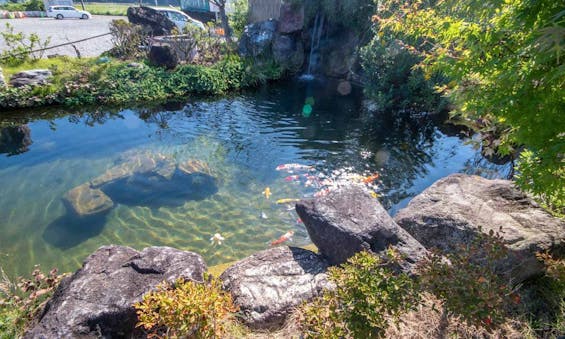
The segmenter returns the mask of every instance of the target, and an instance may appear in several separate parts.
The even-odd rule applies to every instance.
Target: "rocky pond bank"
[[[283,325],[296,306],[333,287],[326,274],[328,267],[341,264],[356,253],[364,250],[381,256],[391,245],[407,260],[397,269],[415,275],[415,265],[434,247],[450,252],[460,244],[469,242],[481,233],[498,232],[511,255],[497,265],[498,273],[515,285],[542,272],[542,266],[535,257],[535,252],[548,251],[557,257],[562,257],[565,252],[565,222],[542,209],[526,195],[518,190],[510,180],[489,180],[476,176],[454,174],[438,181],[415,198],[392,219],[385,210],[363,187],[353,185],[341,187],[318,199],[300,201],[295,207],[320,253],[299,248],[283,246],[261,251],[230,266],[219,276],[224,288],[232,294],[234,302],[240,309],[241,320],[252,329],[277,329]],[[108,337],[144,337],[135,327],[137,317],[133,304],[162,281],[173,281],[180,277],[195,281],[203,281],[207,266],[200,255],[165,247],[151,247],[138,251],[124,246],[104,246],[89,256],[79,270],[62,281],[35,324],[26,334],[25,338]]]

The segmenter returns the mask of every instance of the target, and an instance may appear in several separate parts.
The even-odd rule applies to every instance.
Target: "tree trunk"
[[[231,44],[232,42],[232,33],[231,28],[229,25],[228,18],[225,11],[225,3],[223,6],[219,6],[219,12],[223,30],[224,30],[224,34],[227,41]]]

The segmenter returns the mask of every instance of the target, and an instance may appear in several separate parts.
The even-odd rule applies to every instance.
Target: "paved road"
[[[50,46],[61,44],[78,40],[102,34],[109,32],[108,24],[112,20],[126,17],[102,16],[94,16],[89,20],[70,19],[60,20],[56,20],[52,18],[36,18],[14,19],[6,19],[0,20],[0,30],[4,30],[5,22],[13,26],[16,32],[23,32],[27,35],[34,33],[38,34],[42,40],[51,37]],[[82,42],[75,44],[82,56],[97,56],[112,47],[110,35]],[[45,51],[45,55],[59,54],[63,55],[76,56],[75,50],[70,45],[52,49]],[[0,51],[4,51],[6,47],[4,40],[0,36]]]

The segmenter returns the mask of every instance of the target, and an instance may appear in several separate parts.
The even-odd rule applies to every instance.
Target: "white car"
[[[49,6],[47,10],[47,16],[52,17],[56,19],[73,18],[85,19],[89,19],[92,17],[90,13],[86,11],[79,10],[74,7],[70,6],[65,6],[59,5],[61,6]]]
[[[201,22],[189,16],[183,12],[172,8],[166,8],[152,7],[157,11],[166,16],[175,24],[180,31],[181,31],[189,24],[193,25],[198,28],[202,30],[206,30],[206,26]]]

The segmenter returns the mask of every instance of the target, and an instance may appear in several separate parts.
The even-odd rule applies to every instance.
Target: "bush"
[[[423,289],[432,293],[439,299],[443,301],[446,310],[459,316],[470,325],[482,326],[492,328],[502,323],[510,313],[512,306],[520,302],[520,296],[512,290],[512,286],[505,282],[497,272],[498,264],[509,254],[499,234],[495,234],[491,231],[490,235],[481,235],[467,244],[461,244],[458,249],[445,254],[434,250],[421,265],[421,284]]]
[[[140,47],[144,45],[145,37],[142,26],[132,24],[122,19],[112,20],[109,25],[109,29],[112,37],[112,42],[114,46],[110,52],[112,56],[124,59],[129,59],[143,56],[145,52]]]
[[[307,338],[375,338],[380,337],[388,326],[390,319],[396,319],[404,312],[409,310],[420,299],[416,283],[405,273],[397,274],[390,268],[388,263],[367,252],[361,252],[353,257],[341,268],[329,268],[329,279],[336,284],[335,290],[324,293],[322,297],[315,299],[312,303],[303,305],[299,312],[299,321],[301,329]],[[394,258],[395,254],[389,257]]]
[[[49,273],[45,274],[37,267],[33,270],[31,279],[19,278],[14,282],[8,278],[2,269],[0,269],[0,338],[11,338],[20,337],[26,329],[28,325],[43,308],[47,300],[51,295],[63,276],[58,274],[56,269],[52,269]]]
[[[0,35],[3,39],[5,44],[5,49],[0,55],[0,64],[17,65],[29,60],[37,60],[42,58],[44,51],[36,52],[32,51],[42,49],[48,46],[50,42],[50,37],[43,41],[42,41],[37,34],[33,33],[28,36],[21,32],[15,32],[13,26],[6,22],[6,30],[0,33]]]
[[[233,304],[230,294],[221,290],[221,283],[215,279],[210,279],[205,283],[200,283],[188,280],[179,279],[173,285],[165,283],[158,286],[157,290],[149,293],[144,296],[142,301],[134,305],[137,310],[139,321],[136,327],[142,327],[156,335],[165,333],[169,337],[210,338],[222,337],[226,332],[228,323],[233,317],[233,313],[238,310]]]

